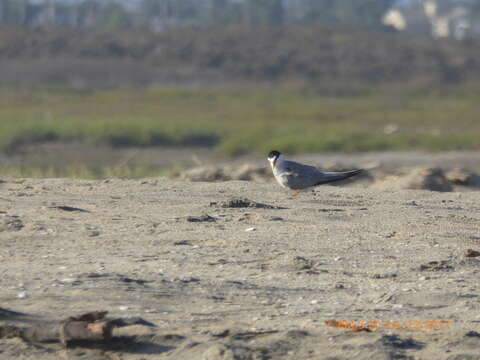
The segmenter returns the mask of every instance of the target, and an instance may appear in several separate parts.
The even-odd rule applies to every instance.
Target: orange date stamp
[[[350,329],[358,331],[361,330],[369,331],[379,329],[395,329],[402,330],[406,329],[421,330],[434,330],[449,329],[452,322],[451,320],[366,320],[326,320],[325,323],[329,326]]]

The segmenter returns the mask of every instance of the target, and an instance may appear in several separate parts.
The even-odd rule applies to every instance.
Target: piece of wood
[[[103,342],[112,339],[112,332],[114,328],[122,327],[139,324],[149,326],[156,326],[138,317],[127,319],[117,319],[105,320],[105,316],[107,315],[108,311],[97,311],[88,313],[73,317],[68,317],[59,322],[51,322],[38,324],[25,328],[13,326],[0,326],[0,338],[14,338],[18,337],[31,344],[42,343],[61,343],[66,346],[70,341],[92,341]]]
[[[21,329],[17,327],[13,326],[3,326],[1,327],[0,328],[0,338],[13,338],[20,337],[21,335]]]
[[[79,341],[84,340],[97,341],[111,339],[112,326],[109,326],[108,322],[97,322],[91,323],[84,321],[69,321],[71,320],[58,323],[36,325],[22,330],[20,337],[28,342],[39,343],[46,343],[59,342],[65,345],[70,341]]]
[[[11,338],[18,337],[30,343],[44,343],[59,342],[65,345],[70,341],[91,340],[96,341],[107,340],[111,338],[113,326],[115,327],[114,323],[102,320],[108,312],[104,312],[94,312],[85,314],[75,317],[69,317],[59,322],[54,322],[37,324],[27,328],[23,328],[14,326],[6,326],[0,327],[0,338]]]

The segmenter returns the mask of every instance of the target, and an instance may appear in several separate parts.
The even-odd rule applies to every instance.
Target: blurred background
[[[406,164],[428,164],[451,167],[464,165],[474,170],[480,168],[476,151],[480,150],[480,0],[75,0],[0,0],[0,169],[2,176],[64,177],[92,178],[179,175],[191,167],[251,162],[266,165],[265,156],[272,148],[334,168],[357,166],[394,168]],[[213,179],[221,178],[217,171],[209,176]]]

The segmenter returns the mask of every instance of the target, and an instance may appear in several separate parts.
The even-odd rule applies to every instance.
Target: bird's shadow
[[[4,308],[0,308],[0,321],[12,321],[29,322],[30,318],[29,320],[28,314],[14,311]]]

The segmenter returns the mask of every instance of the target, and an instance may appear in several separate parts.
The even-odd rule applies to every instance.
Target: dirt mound
[[[179,178],[184,180],[197,181],[206,181],[210,182],[215,181],[224,181],[235,180],[254,181],[265,182],[273,179],[270,170],[266,167],[247,163],[238,167],[228,166],[201,166],[186,170],[180,173]]]
[[[376,181],[373,185],[374,188],[385,190],[413,189],[418,190],[426,190],[444,192],[448,192],[453,190],[452,186],[448,181],[442,169],[438,168],[414,168],[412,169],[404,170],[397,175],[388,175],[383,178]]]
[[[184,171],[179,174],[179,178],[183,180],[198,181],[210,182],[219,181],[226,181],[231,179],[224,171],[221,167],[211,166],[200,166]]]
[[[445,174],[446,179],[451,183],[457,185],[469,186],[474,187],[480,187],[480,175],[474,172],[467,169],[456,168],[448,171]]]
[[[480,188],[480,175],[472,170],[460,168],[443,169],[439,167],[419,167],[415,166],[402,168],[394,172],[390,169],[382,168],[377,168],[370,171],[365,170],[360,176],[330,185],[349,186],[365,188],[370,187],[381,190],[394,190],[407,189],[437,191],[442,192],[473,190]],[[266,166],[260,166],[254,163],[246,163],[240,166],[230,165],[219,165],[201,166],[188,169],[174,176],[184,180],[211,182],[218,182],[236,180],[264,182],[274,181],[270,168]],[[325,171],[343,171],[351,169],[333,162],[322,167]]]
[[[249,200],[249,199],[244,198],[242,199],[231,199],[226,201],[214,202],[210,203],[210,206],[214,206],[224,208],[251,208],[274,209],[283,209],[283,208],[271,205],[261,203]]]

